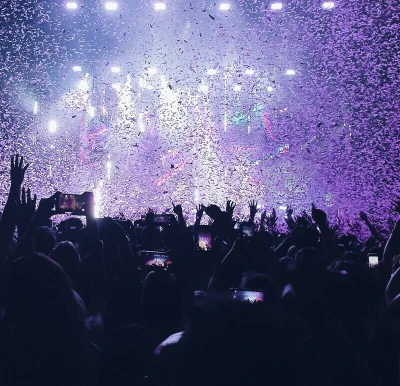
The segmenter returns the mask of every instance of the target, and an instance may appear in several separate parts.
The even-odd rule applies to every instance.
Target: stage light
[[[241,91],[241,85],[235,85],[233,88],[234,91],[237,92]]]
[[[205,84],[201,84],[198,89],[199,92],[207,93],[209,89],[209,86]]]
[[[274,90],[272,86],[268,86],[267,89],[268,92],[272,92]]]
[[[246,69],[245,72],[246,75],[252,75],[256,72],[252,69]]]
[[[291,69],[287,69],[289,70],[286,70],[286,75],[295,75],[296,74],[295,70]]]
[[[112,88],[116,90],[116,91],[120,91],[121,87],[120,83],[113,83],[112,86]]]
[[[215,69],[208,69],[207,72],[208,75],[215,75],[217,72],[217,70]]]
[[[112,68],[111,66],[111,72],[114,73],[119,73],[121,69],[119,69],[121,68],[117,66],[113,66]]]
[[[166,8],[166,4],[161,2],[158,2],[154,4],[154,9],[157,11],[165,10]]]
[[[78,87],[79,90],[86,91],[89,89],[89,85],[87,79],[85,79],[87,78],[83,79],[79,82]]]
[[[35,116],[38,112],[38,103],[36,100],[34,103],[33,112]]]
[[[333,9],[335,5],[334,2],[328,1],[329,2],[325,2],[322,4],[322,8],[327,9]]]
[[[219,9],[222,11],[226,11],[230,9],[230,4],[226,3],[222,3],[221,5],[220,3]]]
[[[81,66],[73,66],[73,68],[72,68],[74,72],[81,72],[82,70]]]
[[[57,127],[57,122],[55,120],[52,120],[49,122],[49,126],[48,127],[50,132],[54,133],[55,131],[56,133]]]
[[[90,106],[87,108],[87,112],[90,117],[94,117],[95,115],[95,108],[92,106]]]
[[[76,9],[78,8],[78,4],[75,2],[67,2],[66,4],[66,8],[69,9],[74,10],[72,9]]]
[[[118,6],[119,5],[115,2],[106,2],[105,5],[105,9],[110,11],[114,11],[117,10]]]
[[[271,5],[271,9],[274,10],[281,10],[283,6],[283,4],[279,2],[277,3],[272,3]]]
[[[157,68],[155,68],[151,67],[147,69],[148,74],[150,75],[154,75],[158,73],[158,72]]]

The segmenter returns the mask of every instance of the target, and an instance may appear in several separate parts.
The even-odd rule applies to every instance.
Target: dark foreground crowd
[[[288,206],[285,217],[287,232],[278,232],[276,213],[258,215],[257,202],[249,202],[249,220],[241,223],[233,221],[235,204],[229,201],[223,209],[215,205],[198,206],[195,226],[187,226],[180,204],[173,206],[173,214],[157,214],[149,212],[139,221],[93,217],[93,196],[89,193],[78,197],[57,193],[36,205],[36,197],[22,187],[27,166],[19,155],[11,158],[11,180],[9,196],[0,220],[0,385],[98,385],[102,386],[147,385],[219,385],[340,386],[371,385],[388,386],[400,384],[400,220],[389,233],[379,232],[363,212],[359,215],[372,234],[364,243],[356,235],[342,232],[338,226],[331,227],[324,211],[312,206],[310,216],[305,212],[296,217]],[[71,217],[54,226],[50,218],[65,211],[85,216]],[[199,225],[204,213],[213,221],[209,226]]]

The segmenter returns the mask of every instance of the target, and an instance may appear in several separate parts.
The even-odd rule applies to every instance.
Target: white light
[[[207,72],[208,75],[215,75],[217,72],[217,70],[215,69],[208,69]]]
[[[48,127],[50,132],[54,133],[55,131],[56,133],[57,127],[57,122],[55,120],[52,120],[49,122],[49,126]]]
[[[286,75],[295,75],[296,74],[295,70],[291,69],[287,69],[289,70],[286,70]]]
[[[90,106],[87,108],[87,112],[90,117],[94,117],[95,115],[95,108],[92,106]]]
[[[274,90],[272,86],[268,86],[267,89],[268,92],[272,92]]]
[[[230,9],[230,4],[226,3],[221,3],[219,9],[222,11],[226,11]]]
[[[112,165],[110,161],[107,161],[106,165],[107,169],[111,169],[111,167]]]
[[[241,91],[241,85],[235,85],[233,88],[234,91],[237,92]]]
[[[157,74],[158,71],[157,68],[155,68],[151,67],[147,69],[147,71],[149,75],[153,75]]]
[[[76,2],[67,2],[66,4],[66,8],[69,9],[77,9],[78,5]]]
[[[330,2],[325,2],[322,4],[322,8],[327,9],[333,9],[335,5],[334,2],[328,1]]]
[[[85,79],[87,78],[83,79],[79,82],[78,87],[79,90],[86,91],[89,89],[89,85],[87,79]]]
[[[282,205],[278,207],[280,208],[278,209],[286,211],[287,207],[287,206]]]
[[[252,75],[256,72],[252,69],[246,69],[245,72],[246,75]]]
[[[207,93],[209,89],[209,86],[204,84],[201,84],[198,89],[199,92]]]
[[[278,2],[280,3],[272,3],[271,5],[271,9],[274,10],[281,10],[283,6],[282,3]]]
[[[78,72],[82,71],[82,70],[81,66],[73,66],[73,68],[72,68],[74,72]]]
[[[120,83],[113,83],[112,86],[112,88],[116,90],[116,91],[120,91],[121,87]]]
[[[121,68],[117,66],[113,66],[112,68],[111,66],[111,72],[114,73],[119,73],[121,69],[119,69]]]
[[[166,8],[166,4],[161,2],[156,3],[154,4],[154,8],[156,11],[165,10]]]
[[[36,100],[34,103],[33,113],[36,115],[38,111],[38,103]]]
[[[117,10],[118,6],[119,5],[115,2],[106,2],[105,5],[105,9],[110,11],[114,11]]]

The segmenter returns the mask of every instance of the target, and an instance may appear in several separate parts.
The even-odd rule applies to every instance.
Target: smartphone
[[[172,265],[172,262],[170,257],[165,253],[154,251],[143,251],[142,250],[141,255],[144,260],[144,264],[145,266],[163,268],[167,268]]]
[[[242,238],[250,238],[254,237],[254,228],[253,224],[247,223],[242,223],[242,228],[241,226],[242,234]]]
[[[169,224],[170,220],[168,215],[164,214],[162,215],[154,215],[154,223],[158,225],[163,224]]]
[[[56,209],[58,214],[70,213],[76,215],[85,215],[87,208],[91,207],[90,203],[94,201],[94,197],[92,192],[86,192],[80,195],[72,194],[60,194],[58,200],[56,204]]]
[[[206,225],[200,225],[198,229],[198,248],[203,251],[210,251],[212,248],[212,240],[211,227]]]
[[[236,301],[254,303],[262,303],[264,299],[264,296],[263,292],[258,291],[254,291],[239,289],[230,289],[231,299]]]
[[[369,255],[368,253],[369,265],[371,267],[373,267],[377,265],[379,261],[379,258],[377,254],[370,253]]]

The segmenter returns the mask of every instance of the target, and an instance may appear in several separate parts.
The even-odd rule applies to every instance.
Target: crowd
[[[259,213],[256,201],[249,202],[249,220],[239,223],[234,220],[235,203],[228,201],[225,207],[198,205],[195,225],[190,226],[186,223],[181,204],[173,205],[173,214],[157,214],[150,211],[141,219],[134,221],[107,218],[97,219],[93,217],[93,196],[88,192],[79,211],[85,218],[71,217],[54,226],[50,218],[60,212],[60,193],[44,198],[36,206],[36,196],[22,186],[27,167],[22,156],[11,156],[10,192],[0,220],[0,385],[97,385],[104,386],[119,385],[280,385],[344,386],[365,385],[388,386],[400,384],[400,221],[387,233],[375,228],[364,212],[359,217],[371,232],[370,237],[364,240],[329,223],[326,213],[312,205],[310,214],[304,212],[296,216],[290,206],[285,210],[286,232],[278,231],[276,211]],[[209,226],[200,225],[205,214],[212,220]],[[396,202],[394,210],[400,213],[400,203]]]

